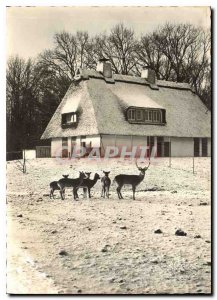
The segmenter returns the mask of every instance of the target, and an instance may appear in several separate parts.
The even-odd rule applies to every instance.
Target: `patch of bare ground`
[[[49,182],[60,179],[63,173],[75,177],[79,170],[97,172],[101,175],[103,169],[111,170],[111,179],[119,173],[138,174],[134,164],[127,161],[114,160],[109,162],[88,162],[83,159],[76,161],[67,160],[41,159],[30,161],[26,175],[19,172],[15,167],[15,163],[11,162],[7,165],[8,239],[7,289],[9,293],[29,293],[116,294],[203,293],[207,294],[211,292],[211,216],[210,193],[210,158],[201,158],[195,161],[196,174],[192,174],[191,165],[192,159],[176,159],[172,160],[172,168],[168,168],[168,159],[159,159],[151,165],[144,180],[137,189],[136,200],[132,200],[132,191],[127,187],[123,189],[124,200],[118,200],[115,183],[111,187],[109,200],[101,198],[101,186],[99,182],[93,187],[91,199],[84,199],[81,191],[79,201],[72,200],[72,192],[67,189],[66,200],[61,200],[57,190],[55,200],[49,198]],[[174,235],[178,228],[187,234],[182,236]]]

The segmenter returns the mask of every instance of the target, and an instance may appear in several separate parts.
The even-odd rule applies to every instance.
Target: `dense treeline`
[[[209,32],[204,32],[201,28],[197,28],[190,24],[165,24],[153,32],[137,38],[133,30],[126,27],[122,24],[118,24],[107,34],[102,34],[91,38],[86,31],[73,34],[66,32],[62,32],[54,34],[54,45],[52,49],[47,49],[34,60],[25,60],[17,56],[9,58],[7,65],[7,151],[19,150],[25,147],[34,147],[40,143],[40,137],[42,133],[73,79],[77,67],[95,69],[98,60],[102,55],[110,59],[114,73],[139,75],[144,67],[154,68],[158,79],[190,83],[207,107],[211,110],[211,84],[210,49],[211,45]]]

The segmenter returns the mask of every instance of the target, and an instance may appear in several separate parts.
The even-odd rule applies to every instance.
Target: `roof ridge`
[[[114,82],[116,81],[129,83],[140,84],[150,86],[150,83],[145,79],[141,77],[133,75],[113,74]],[[157,78],[156,82],[156,86],[170,88],[185,89],[193,91],[189,83],[185,82],[179,82],[164,80],[158,80]],[[100,73],[97,71],[93,69],[82,68],[81,70],[80,68],[81,77],[79,78],[86,80],[90,78],[102,79],[105,80],[104,76]]]

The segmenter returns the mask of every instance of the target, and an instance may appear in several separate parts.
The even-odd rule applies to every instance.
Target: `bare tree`
[[[134,30],[126,28],[123,24],[118,24],[112,28],[110,33],[108,36],[104,34],[98,37],[97,42],[99,49],[98,53],[100,53],[107,57],[110,61],[113,69],[115,73],[125,74],[132,74],[135,70],[136,63],[137,61],[136,56],[136,52],[137,42],[134,35]]]
[[[137,58],[137,62],[136,67],[137,71],[137,75],[141,75],[141,70],[146,67],[155,70],[157,78],[166,80],[170,77],[171,69],[171,63],[165,56],[159,48],[154,38],[153,34],[147,34],[149,35],[142,36],[140,42],[139,42],[136,50]]]
[[[152,33],[141,38],[137,52],[139,60],[137,66],[147,66],[153,68],[156,72],[158,78],[160,79],[184,82],[191,84],[197,94],[202,97],[204,88],[206,75],[210,67],[210,47],[211,49],[210,33],[203,30],[190,24],[170,24],[168,23],[160,27]]]
[[[13,57],[8,60],[7,71],[6,75],[7,77],[7,142],[7,146],[12,146],[12,148],[19,149],[23,148],[23,144],[24,138],[27,134],[27,131],[32,131],[32,123],[28,120],[34,117],[35,113],[35,102],[36,98],[33,92],[33,87],[35,79],[33,75],[34,65],[33,61],[29,59],[27,62],[19,57]]]
[[[57,76],[66,76],[70,79],[74,78],[76,66],[75,64],[77,53],[77,49],[76,40],[74,36],[68,33],[64,32],[61,33],[56,33],[54,36],[54,49],[50,50],[46,50],[39,56],[39,60],[40,64],[55,72]]]
[[[7,82],[6,86],[7,90],[6,119],[7,123],[7,151],[20,150],[28,146],[30,147],[35,145],[36,141],[39,141],[42,132],[49,121],[57,106],[68,88],[70,82],[64,77],[57,77],[54,71],[30,59],[26,61],[17,56],[9,58],[7,65]]]
[[[66,77],[70,80],[72,80],[78,67],[92,67],[95,63],[92,58],[93,43],[89,36],[87,32],[78,31],[75,35],[63,31],[54,35],[54,49],[44,51],[39,57],[39,63],[44,66],[51,70],[55,71],[56,75],[59,76]]]

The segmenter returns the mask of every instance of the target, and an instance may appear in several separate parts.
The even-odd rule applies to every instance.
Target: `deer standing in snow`
[[[57,184],[60,189],[60,192],[62,200],[64,200],[64,194],[65,188],[73,188],[73,192],[74,200],[76,200],[76,195],[75,188],[77,188],[82,185],[84,178],[86,178],[86,174],[85,176],[84,172],[79,172],[79,178],[74,178],[76,179],[70,178],[63,178],[58,181]]]
[[[132,186],[133,194],[133,200],[135,200],[135,194],[136,188],[143,180],[145,176],[145,173],[149,167],[150,163],[150,159],[149,162],[148,166],[144,168],[138,167],[137,162],[136,160],[136,166],[140,173],[139,175],[130,175],[122,174],[115,176],[114,181],[118,184],[117,191],[117,192],[119,199],[123,199],[123,197],[121,193],[121,190],[124,185],[130,185]]]
[[[75,197],[78,198],[77,190],[82,187],[85,194],[87,188],[88,192],[89,199],[90,197],[91,199],[91,195],[90,192],[91,188],[95,185],[100,178],[99,174],[95,172],[94,179],[90,179],[89,177],[84,178],[83,182],[78,186],[73,189],[75,194]],[[84,173],[88,175],[87,176],[91,174],[92,173]]]
[[[60,190],[60,189],[57,183],[59,182],[57,181],[54,181],[50,182],[50,199],[53,197],[54,200],[54,191],[56,190]],[[69,175],[61,175],[65,178],[68,178]],[[63,195],[65,192],[65,190],[63,190]]]
[[[101,197],[105,198],[105,194],[106,195],[108,199],[109,197],[109,190],[111,183],[111,179],[110,181],[109,175],[110,171],[108,172],[103,171],[104,175],[105,174],[102,178],[101,180],[102,184],[102,190]]]

